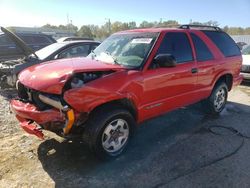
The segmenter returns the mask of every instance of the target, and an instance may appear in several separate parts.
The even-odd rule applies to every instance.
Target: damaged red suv
[[[233,87],[241,82],[243,78],[239,75],[242,62],[241,52],[232,39],[218,27],[184,25],[177,28],[162,28],[140,29],[120,32],[110,36],[86,58],[77,58],[53,61],[30,67],[20,73],[17,85],[19,98],[11,101],[12,109],[24,130],[43,139],[42,129],[48,130],[68,138],[81,137],[99,157],[108,158],[116,157],[122,153],[127,145],[135,129],[136,125],[147,119],[155,117],[172,110],[203,100],[208,111],[214,114],[220,113],[225,106],[228,93]]]

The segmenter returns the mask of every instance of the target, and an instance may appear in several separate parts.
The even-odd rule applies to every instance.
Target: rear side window
[[[205,61],[209,60],[214,59],[214,58],[211,52],[207,46],[200,37],[199,38],[196,34],[192,33],[191,32],[191,37],[193,41],[195,47],[196,53],[197,61]]]
[[[166,34],[157,52],[157,54],[169,54],[173,55],[176,59],[177,63],[181,63],[191,61],[193,60],[192,51],[189,41],[189,40],[186,34],[181,32],[170,32]]]
[[[218,47],[225,57],[228,57],[241,55],[241,54],[240,50],[236,44],[230,36],[224,32],[207,31],[203,31],[215,44]]]

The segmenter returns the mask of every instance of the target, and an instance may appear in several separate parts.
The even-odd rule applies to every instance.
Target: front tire
[[[209,98],[205,101],[207,112],[214,115],[218,115],[225,107],[227,101],[228,93],[228,89],[227,85],[223,82],[218,82],[220,83],[217,83],[212,92]]]
[[[89,120],[86,126],[83,137],[85,142],[86,142],[91,150],[95,153],[98,158],[105,159],[111,159],[117,157],[123,153],[126,148],[133,133],[136,125],[135,121],[133,117],[127,110],[123,109],[119,109],[105,108],[105,107],[96,111],[91,115]]]

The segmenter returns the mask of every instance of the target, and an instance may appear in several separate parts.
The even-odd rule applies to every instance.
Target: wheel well
[[[226,75],[222,75],[217,81],[215,85],[220,82],[225,82],[228,88],[228,90],[229,92],[232,88],[233,80],[233,76],[230,74],[224,74]]]
[[[90,113],[90,115],[95,112],[103,109],[112,108],[123,108],[128,110],[134,118],[136,121],[137,119],[137,114],[138,116],[136,108],[133,102],[130,100],[126,98],[122,98],[124,99],[115,100],[102,104],[93,109]]]

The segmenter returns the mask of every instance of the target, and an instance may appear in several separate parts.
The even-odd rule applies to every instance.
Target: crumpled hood
[[[113,71],[124,69],[122,66],[111,64],[107,64],[99,61],[93,60],[86,58],[73,58],[71,59],[66,59],[50,61],[37,65],[28,68],[23,71],[19,74],[19,81],[26,86],[32,89],[48,93],[55,94],[61,94],[64,85],[66,81],[70,78],[72,74],[80,72],[100,71],[104,71],[115,70]]]

